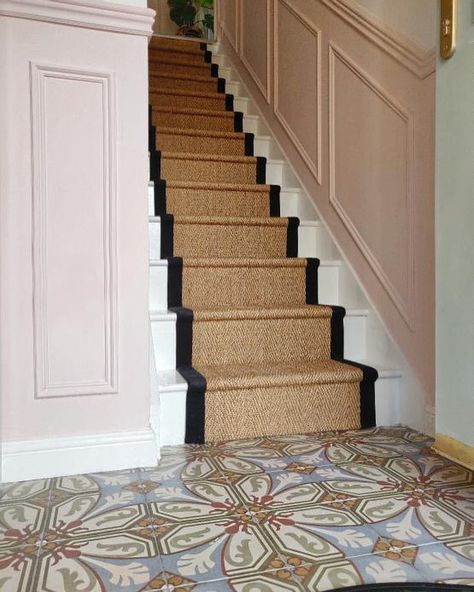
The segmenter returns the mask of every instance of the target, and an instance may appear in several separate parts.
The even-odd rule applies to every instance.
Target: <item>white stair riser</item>
[[[186,396],[187,390],[185,385],[181,391],[160,393],[159,410],[160,425],[161,427],[159,436],[161,446],[184,444],[185,432],[186,402]]]
[[[241,96],[242,92],[242,86],[240,82],[236,82],[234,81],[232,82],[226,82],[226,85],[225,90],[227,94],[231,94],[235,97],[237,97]]]
[[[267,136],[263,137],[256,136],[254,143],[254,152],[255,156],[262,156],[268,159],[281,159],[281,153],[275,141],[271,138]]]
[[[344,358],[357,361],[366,359],[366,331],[367,315],[361,316],[346,316],[344,319]]]
[[[149,222],[149,258],[155,260],[161,259],[161,251],[160,238],[161,234],[160,229],[160,218],[155,218],[154,220]]]
[[[156,371],[169,370],[176,369],[176,319],[174,315],[170,315],[170,318],[166,320],[156,320],[151,322],[152,333],[154,348]]]
[[[400,424],[400,378],[396,377],[385,378],[380,376],[375,383],[375,398],[376,420],[376,424],[380,426],[388,426]]]
[[[318,271],[318,296],[320,304],[339,305],[339,280],[340,266],[328,266],[320,265]]]
[[[168,270],[167,265],[151,265],[149,273],[149,280],[150,284],[149,297],[150,310],[155,311],[165,311],[168,309],[167,286]]]
[[[249,114],[250,112],[250,106],[248,98],[244,97],[234,97],[234,111],[241,112],[245,115]]]
[[[334,246],[325,228],[320,223],[312,223],[306,224],[304,220],[300,225],[298,231],[298,257],[316,257],[322,260],[330,260],[338,258],[338,253],[335,251]]]

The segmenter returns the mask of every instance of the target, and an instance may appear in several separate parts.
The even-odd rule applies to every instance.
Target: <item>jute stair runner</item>
[[[253,156],[254,135],[242,133],[243,114],[233,112],[233,97],[225,93],[225,81],[218,77],[218,67],[212,63],[212,54],[201,43],[154,37],[150,45],[150,168],[155,187],[155,214],[161,219],[161,256],[168,259],[168,305],[177,315],[177,366],[188,383],[186,414],[186,442],[209,442],[227,439],[365,427],[375,424],[374,395],[375,370],[343,359],[343,328],[344,308],[318,305],[317,259],[297,259],[297,218],[280,218],[279,187],[265,184],[266,159]]]

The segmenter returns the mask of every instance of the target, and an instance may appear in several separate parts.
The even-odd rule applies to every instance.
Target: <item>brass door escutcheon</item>
[[[443,59],[449,59],[454,53],[456,45],[456,22],[457,0],[441,0],[440,19],[440,54]]]

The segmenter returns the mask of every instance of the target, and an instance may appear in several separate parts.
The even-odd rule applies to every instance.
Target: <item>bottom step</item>
[[[155,397],[152,402],[152,413],[158,416],[160,429],[159,437],[160,445],[163,446],[183,444],[185,440],[186,399],[188,387],[187,383],[177,370],[164,370],[158,372],[159,389],[159,398]],[[397,370],[378,367],[379,376],[375,384],[375,396],[376,424],[381,427],[400,424],[399,405],[399,392],[401,373]]]
[[[361,369],[332,360],[268,364],[252,364],[215,367],[199,367],[199,372],[206,378],[207,384],[205,395],[190,382],[188,396],[191,400],[187,403],[195,412],[192,417],[199,416],[199,404],[205,412],[204,425],[200,426],[193,421],[187,423],[187,441],[192,442],[211,442],[267,436],[336,430],[357,429],[361,427],[371,427],[374,423],[373,383],[377,373],[373,374],[369,390],[363,387],[365,377]]]

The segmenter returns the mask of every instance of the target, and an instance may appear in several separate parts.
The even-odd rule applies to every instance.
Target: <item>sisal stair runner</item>
[[[150,168],[155,187],[155,213],[161,220],[161,256],[168,259],[168,305],[177,315],[177,367],[188,383],[186,410],[186,441],[196,443],[243,438],[367,427],[375,424],[374,392],[375,370],[343,359],[343,328],[344,308],[318,305],[317,260],[297,258],[299,219],[280,217],[279,187],[266,184],[266,160],[253,154],[254,135],[243,133],[243,115],[233,111],[233,97],[225,93],[225,81],[218,76],[218,67],[212,63],[212,54],[199,42],[154,37],[149,50],[150,91]]]

